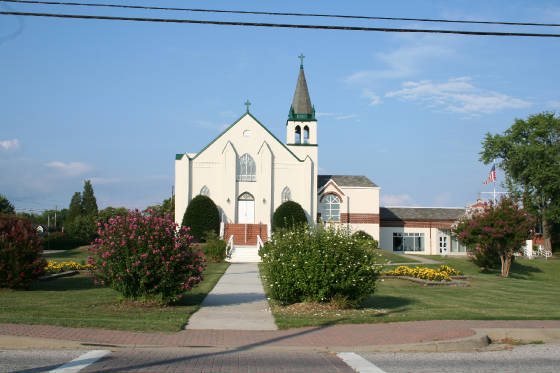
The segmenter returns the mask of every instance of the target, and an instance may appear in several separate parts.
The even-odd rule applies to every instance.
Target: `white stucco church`
[[[245,261],[258,260],[257,244],[270,238],[273,213],[279,205],[288,200],[293,200],[302,206],[310,223],[315,224],[319,221],[345,226],[353,231],[362,230],[370,234],[388,250],[431,254],[443,249],[443,237],[440,243],[436,237],[447,235],[445,241],[445,250],[452,240],[448,229],[453,222],[465,209],[418,209],[412,222],[400,215],[411,208],[380,208],[380,187],[363,175],[318,175],[318,123],[315,116],[315,109],[311,102],[303,67],[302,55],[295,92],[286,124],[286,135],[284,141],[275,136],[251,114],[248,100],[246,112],[242,116],[199,152],[177,154],[175,162],[175,220],[180,224],[188,203],[197,195],[201,194],[209,196],[219,208],[222,217],[221,234],[225,240],[235,245],[232,260]]]

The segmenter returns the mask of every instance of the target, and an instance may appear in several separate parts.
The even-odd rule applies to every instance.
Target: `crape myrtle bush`
[[[14,215],[0,214],[0,288],[6,287],[11,288],[27,288],[33,280],[44,273],[44,269],[47,264],[46,260],[41,257],[42,249],[41,240],[32,225],[28,220],[18,217]]]
[[[157,301],[163,305],[180,299],[185,291],[189,290],[202,280],[202,273],[205,267],[203,253],[192,242],[192,237],[185,226],[179,228],[168,215],[162,217],[148,212],[144,214],[136,210],[130,211],[127,215],[109,219],[108,223],[98,225],[98,236],[90,250],[92,257],[88,258],[89,264],[95,264],[98,270],[97,283],[110,286],[128,299]]]
[[[351,236],[348,231],[334,228],[312,227],[305,225],[296,227],[291,230],[280,230],[274,233],[272,239],[261,248],[259,253],[264,264],[264,275],[270,287],[270,293],[273,298],[286,303],[292,303],[305,301],[326,302],[336,299],[346,299],[350,304],[357,305],[365,297],[373,293],[380,269],[375,263],[376,254],[370,250],[366,250],[358,239]]]
[[[290,228],[293,226],[300,225],[308,222],[304,211],[300,204],[296,202],[292,201],[286,201],[279,206],[274,213],[273,216],[272,226],[273,230],[284,228]]]

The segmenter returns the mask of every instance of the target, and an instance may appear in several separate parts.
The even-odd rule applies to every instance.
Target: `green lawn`
[[[538,260],[517,260],[512,266],[510,278],[504,279],[498,276],[499,272],[482,273],[466,258],[449,258],[434,256],[432,258],[459,269],[466,273],[474,276],[470,287],[427,287],[407,281],[395,279],[380,280],[375,294],[367,298],[359,309],[342,310],[322,305],[296,305],[285,307],[272,301],[272,310],[276,318],[277,325],[282,328],[343,323],[366,323],[423,320],[476,319],[480,320],[495,319],[560,319],[559,295],[560,291],[560,259]]]
[[[92,278],[85,274],[43,282],[36,282],[29,291],[15,291],[0,289],[0,323],[16,323],[98,328],[158,332],[174,332],[180,330],[186,323],[189,317],[195,312],[206,295],[214,286],[229,265],[228,263],[209,263],[204,275],[204,281],[192,291],[186,294],[177,305],[165,307],[145,306],[134,303],[119,301],[119,293],[109,288],[94,286]],[[83,253],[78,249],[78,253],[68,258],[80,258]],[[55,257],[57,261],[65,258]],[[65,252],[72,254],[70,250]]]
[[[77,248],[68,250],[62,250],[55,252],[43,255],[47,260],[51,260],[59,262],[66,261],[73,261],[77,262],[81,264],[86,264],[89,254],[88,250],[89,246],[82,246]]]

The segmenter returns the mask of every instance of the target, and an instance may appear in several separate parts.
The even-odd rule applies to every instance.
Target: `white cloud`
[[[426,40],[422,39],[412,44],[392,51],[387,53],[377,53],[375,57],[387,67],[379,69],[371,69],[359,71],[349,76],[344,80],[348,83],[366,83],[376,79],[390,79],[407,77],[419,72],[422,64],[427,61],[436,58],[445,58],[453,55],[454,51],[446,46],[435,44],[426,44]]]
[[[381,197],[381,201],[384,206],[396,206],[415,205],[414,201],[410,195],[408,194],[397,194],[393,195],[389,194],[383,194]]]
[[[395,91],[388,92],[384,97],[390,97],[399,98],[406,101],[416,101],[434,108],[442,108],[448,111],[471,115],[477,115],[481,113],[489,114],[504,109],[513,108],[515,109],[529,107],[531,103],[505,94],[489,90],[480,89],[474,86],[471,82],[471,78],[467,77],[450,79],[446,82],[440,83],[435,83],[429,80],[424,80],[416,82],[405,82],[402,89]]]
[[[9,151],[11,150],[15,150],[19,149],[21,145],[18,139],[13,139],[11,140],[6,140],[0,141],[0,147],[4,149]]]
[[[334,117],[335,120],[345,120],[357,118],[360,116],[356,114],[332,113],[330,112],[322,112],[320,113],[316,113],[316,117]]]
[[[363,90],[362,96],[366,98],[370,101],[369,105],[372,106],[378,105],[378,104],[382,103],[382,102],[379,96],[369,89],[368,90],[367,88]]]
[[[75,176],[80,175],[91,170],[93,168],[85,163],[79,162],[74,162],[66,163],[58,161],[53,161],[46,164],[46,166],[57,170],[68,176]]]
[[[546,102],[546,106],[547,106],[554,109],[560,109],[560,100],[558,101],[551,100],[551,101]]]

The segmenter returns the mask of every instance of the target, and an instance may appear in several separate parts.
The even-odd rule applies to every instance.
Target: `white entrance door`
[[[254,200],[238,200],[238,222],[241,224],[254,224]]]
[[[442,235],[440,236],[439,237],[439,250],[440,254],[445,255],[447,255],[448,251],[447,252],[448,238],[449,237]]]

